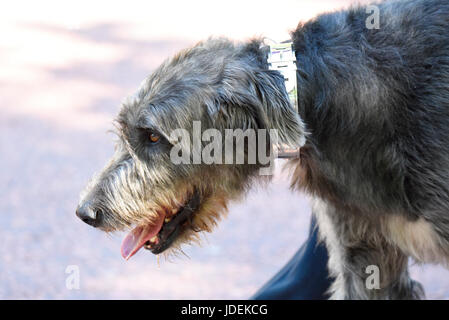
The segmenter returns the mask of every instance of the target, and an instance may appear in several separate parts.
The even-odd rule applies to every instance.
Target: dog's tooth
[[[167,223],[172,219],[170,218],[165,218],[164,222],[165,221]]]
[[[178,209],[173,208],[172,211],[171,209],[172,214],[176,214],[178,210]]]
[[[155,236],[149,240],[151,241],[149,242],[155,243],[157,239],[157,236]]]

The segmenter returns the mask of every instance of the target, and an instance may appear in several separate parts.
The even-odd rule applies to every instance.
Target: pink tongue
[[[153,225],[141,226],[134,228],[124,239],[121,246],[121,256],[127,260],[134,255],[137,251],[141,249],[145,243],[156,235],[157,235],[161,228],[164,220],[164,215],[160,215],[157,221]]]

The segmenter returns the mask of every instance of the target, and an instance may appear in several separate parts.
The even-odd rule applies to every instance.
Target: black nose
[[[76,215],[84,222],[94,227],[98,227],[100,225],[102,218],[102,214],[100,210],[91,207],[90,203],[88,202],[83,204],[82,204],[78,207],[76,211]]]

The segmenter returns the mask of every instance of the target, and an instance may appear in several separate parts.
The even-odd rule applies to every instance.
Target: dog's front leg
[[[364,219],[359,215],[342,212],[323,200],[315,199],[313,205],[313,212],[317,219],[321,239],[325,241],[329,256],[328,266],[330,274],[334,279],[333,283],[330,289],[331,299],[417,299],[424,298],[424,292],[420,284],[410,279],[408,272],[408,258],[396,247],[385,240],[375,222]]]

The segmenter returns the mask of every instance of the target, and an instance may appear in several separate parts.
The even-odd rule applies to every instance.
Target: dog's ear
[[[300,147],[304,145],[305,141],[305,127],[302,120],[292,104],[285,88],[284,77],[278,71],[270,70],[255,71],[256,87],[262,108],[258,110],[265,119],[266,127],[270,129],[277,129],[280,143],[293,147]]]
[[[277,130],[278,136],[278,142],[293,148],[302,146],[305,142],[305,128],[303,122],[291,104],[290,100],[285,88],[283,76],[279,72],[271,70],[259,68],[254,66],[254,60],[250,61],[235,61],[227,64],[223,69],[219,91],[219,95],[215,105],[218,109],[208,106],[209,114],[214,114],[214,118],[220,116],[226,119],[228,127],[234,128],[240,125],[246,127],[250,126],[259,129],[273,129]]]

